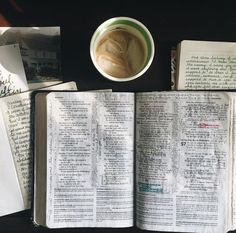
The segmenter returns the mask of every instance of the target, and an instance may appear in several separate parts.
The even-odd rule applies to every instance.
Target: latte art
[[[98,43],[96,50],[96,59],[97,63],[103,71],[112,76],[119,78],[124,78],[132,76],[136,74],[143,68],[145,61],[145,49],[142,42],[139,38],[132,34],[124,30],[120,29],[116,29],[105,34]]]

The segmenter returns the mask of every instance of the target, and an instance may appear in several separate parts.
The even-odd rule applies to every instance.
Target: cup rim
[[[144,74],[150,66],[153,61],[154,56],[155,52],[155,47],[153,38],[150,32],[146,26],[144,24],[137,20],[133,18],[124,16],[119,16],[117,17],[113,17],[106,20],[97,27],[92,36],[90,43],[90,56],[94,65],[100,74],[103,74],[101,75],[109,80],[110,80],[118,82],[123,82],[130,81],[136,79]],[[103,25],[109,24],[113,21],[117,21],[118,20],[125,20],[130,21],[137,24],[138,25],[144,30],[147,35],[150,42],[151,47],[151,51],[150,56],[148,61],[142,69],[136,74],[132,76],[123,78],[120,78],[112,76],[103,71],[97,63],[95,58],[93,45],[98,35],[96,34],[105,26]]]

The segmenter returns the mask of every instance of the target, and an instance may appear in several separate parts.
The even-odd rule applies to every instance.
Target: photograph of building
[[[61,69],[60,32],[60,27],[0,27],[0,45],[4,45],[18,43],[20,48],[22,58],[27,79],[28,83],[30,84],[34,83],[59,81],[62,80]]]

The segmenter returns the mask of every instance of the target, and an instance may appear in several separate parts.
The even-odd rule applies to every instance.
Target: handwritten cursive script
[[[15,86],[13,81],[12,78],[11,74],[8,74],[7,77],[4,76],[2,71],[0,69],[0,97],[2,97],[18,93],[19,93],[23,90],[20,88],[16,88],[16,86]]]

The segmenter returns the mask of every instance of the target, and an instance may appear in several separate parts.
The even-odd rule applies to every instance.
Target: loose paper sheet
[[[179,47],[179,53],[177,71],[177,90],[215,90],[236,89],[236,43],[230,42],[199,41],[190,41],[186,40],[182,41]]]
[[[9,167],[9,171],[15,169],[20,187],[22,197],[24,201],[24,209],[30,208],[31,199],[32,195],[31,191],[32,187],[32,165],[33,153],[31,145],[31,135],[31,126],[32,128],[31,119],[31,92],[26,92],[6,97],[0,99],[0,107],[1,111],[0,120],[4,122],[6,130],[6,134],[8,137],[8,142],[4,148],[7,152],[6,156],[7,156],[10,161],[14,161],[15,168],[13,168],[13,164]],[[57,90],[76,90],[76,84],[73,82],[69,82],[45,88],[44,90],[52,89]],[[4,200],[5,197],[0,196],[0,199]],[[8,182],[6,179],[2,182]],[[11,212],[16,212],[17,208],[14,209],[16,210]],[[10,144],[10,147],[7,145]]]
[[[8,214],[19,211],[24,210],[24,203],[22,197],[20,188],[16,172],[9,142],[6,130],[2,116],[2,114],[0,111],[0,149],[1,147],[0,156],[0,211],[0,216]]]
[[[15,94],[28,90],[28,86],[26,78],[22,60],[18,44],[14,44],[12,45],[0,46],[0,97],[2,97],[10,95]]]

